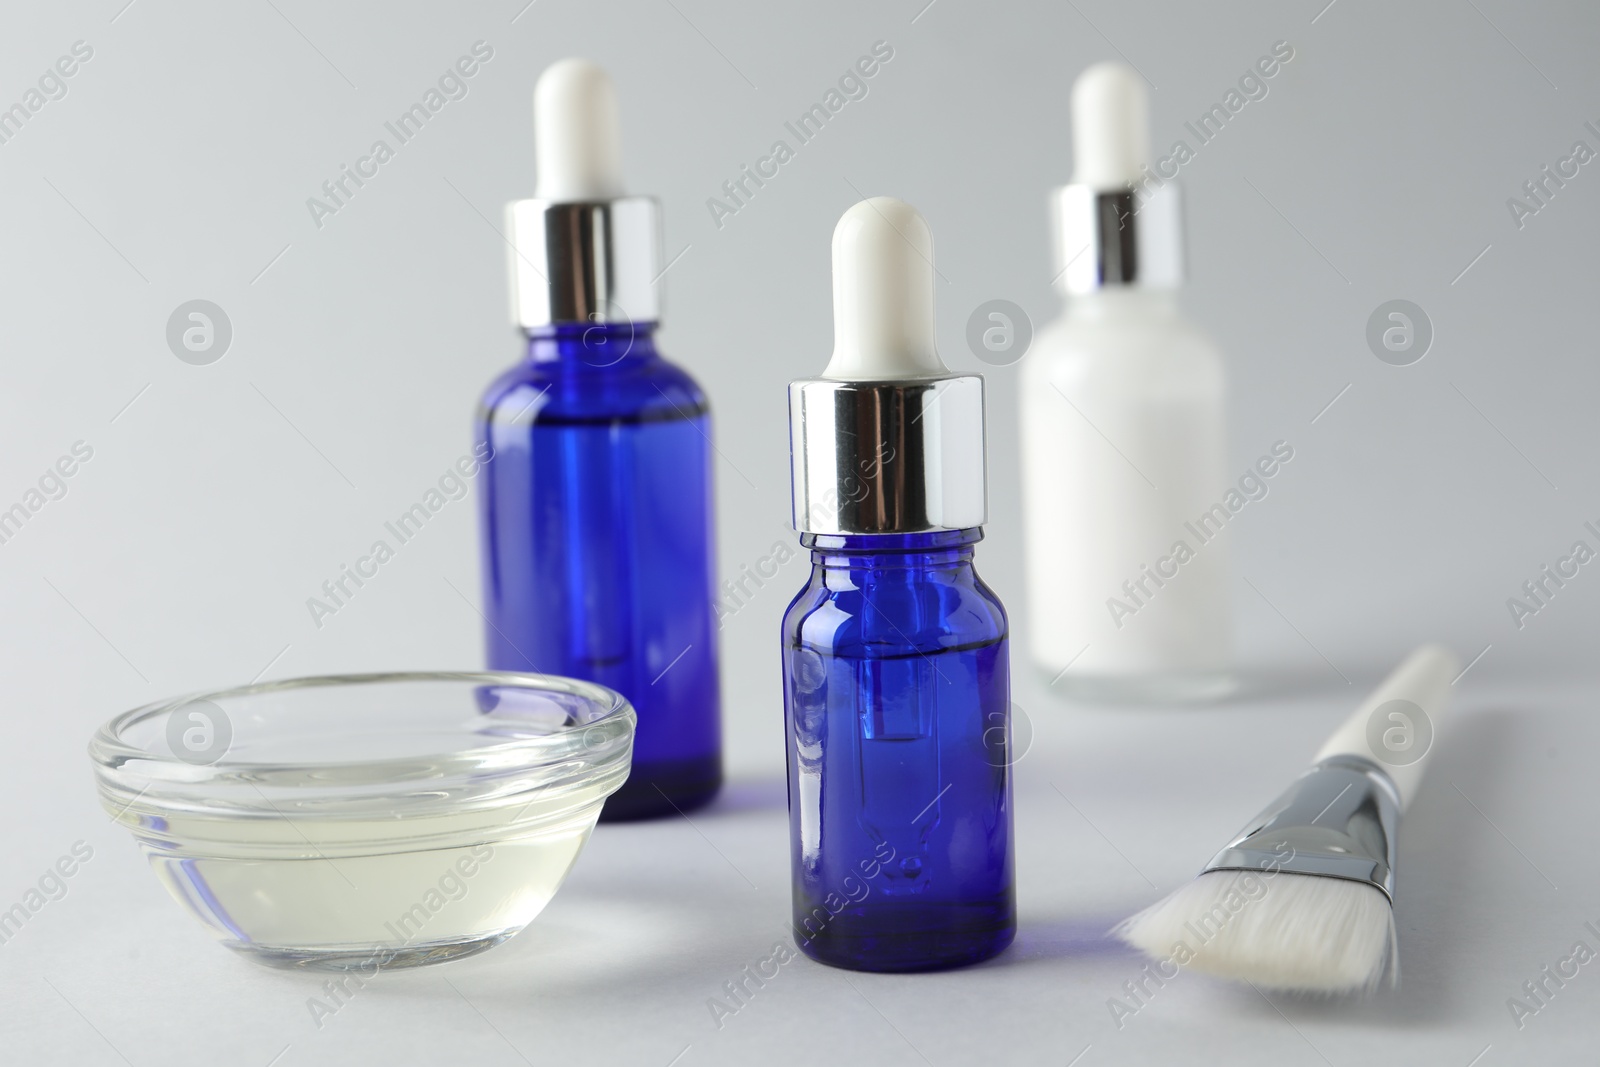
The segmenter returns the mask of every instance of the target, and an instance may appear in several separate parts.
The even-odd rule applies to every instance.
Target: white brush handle
[[[1450,687],[1461,667],[1455,655],[1441,644],[1427,644],[1413,651],[1333,734],[1315,757],[1315,763],[1336,755],[1354,755],[1374,761],[1390,775],[1398,791],[1402,810],[1408,805],[1422,777],[1447,704]]]

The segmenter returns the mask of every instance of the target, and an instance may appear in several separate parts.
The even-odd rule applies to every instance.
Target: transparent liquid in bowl
[[[546,767],[506,775],[488,758],[481,773],[443,775],[436,787],[426,771],[431,756],[569,730],[575,720],[566,694],[512,692],[448,683],[406,683],[398,692],[359,692],[350,687],[257,694],[192,706],[203,716],[222,717],[216,732],[230,735],[221,769],[234,765],[277,767],[270,780],[231,782],[218,790],[237,811],[173,800],[156,789],[134,800],[118,819],[134,831],[162,884],[224,944],[267,964],[368,972],[446,960],[490,948],[520,930],[548,904],[592,832],[604,799],[628,773],[625,757],[596,774],[567,774],[550,790],[528,787]],[[396,787],[375,771],[371,782],[351,781],[349,769],[365,760],[401,760],[422,771]],[[376,702],[383,728],[377,731],[353,701]],[[156,721],[146,729],[181,743],[181,731]],[[319,765],[341,766],[339,783],[326,786]],[[439,708],[457,705],[462,713],[441,716]],[[561,767],[583,766],[582,753]]]
[[[517,932],[538,916],[560,886],[595,825],[598,804],[583,817],[527,838],[413,852],[263,860],[169,856],[150,849],[151,866],[170,892],[231,948],[252,953],[269,963],[316,963],[338,969],[408,966],[482,951]],[[339,832],[382,831],[384,825],[342,821]],[[300,822],[314,846],[318,828]],[[171,833],[181,838],[186,827],[172,824]]]

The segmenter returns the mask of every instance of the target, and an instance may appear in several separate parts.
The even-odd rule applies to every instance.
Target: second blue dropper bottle
[[[539,195],[509,205],[513,315],[527,338],[527,358],[489,386],[476,424],[481,453],[487,451],[482,497],[485,609],[489,666],[496,669],[553,673],[597,682],[621,692],[635,707],[638,720],[630,778],[605,805],[602,819],[636,818],[690,810],[715,796],[722,779],[714,562],[710,418],[705,394],[686,372],[659,356],[653,340],[659,317],[660,219],[655,199],[621,194],[616,96],[605,72],[590,62],[569,58],[547,68],[534,91]]]
[[[977,962],[1001,952],[1014,938],[1008,626],[1003,606],[973,570],[973,549],[986,519],[984,385],[981,376],[951,374],[934,349],[933,238],[917,210],[889,197],[855,204],[840,220],[833,236],[835,350],[821,377],[789,386],[794,523],[812,554],[812,576],[784,616],[783,637],[794,938],[805,955],[830,965],[868,971],[930,970]]]

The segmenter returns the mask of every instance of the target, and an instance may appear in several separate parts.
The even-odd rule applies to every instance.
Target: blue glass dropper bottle
[[[959,966],[992,957],[1011,943],[1015,928],[1009,740],[1008,626],[1003,606],[972,568],[973,551],[986,516],[983,378],[950,373],[934,350],[932,238],[916,209],[887,197],[855,204],[840,220],[833,237],[835,351],[822,377],[789,386],[794,522],[814,560],[810,581],[789,606],[783,625],[794,936],[803,953],[826,964],[866,971],[917,971]]]
[[[584,60],[563,60],[542,74],[535,92],[539,197],[512,203],[509,212],[514,315],[528,339],[527,358],[488,387],[479,412],[476,433],[489,452],[481,493],[487,656],[491,668],[561,674],[605,684],[627,696],[639,715],[630,779],[605,805],[602,819],[637,818],[689,810],[711,799],[721,784],[720,714],[714,588],[710,423],[705,395],[688,375],[658,355],[654,342],[661,266],[658,206],[652,198],[620,195],[616,102],[607,74]]]

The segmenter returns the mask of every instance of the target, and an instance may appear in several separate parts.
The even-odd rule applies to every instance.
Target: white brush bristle
[[[1346,879],[1281,872],[1215,871],[1205,873],[1159,902],[1120,923],[1112,933],[1151,958],[1276,990],[1328,994],[1375,990],[1386,972],[1395,978],[1394,925],[1391,901],[1374,886]]]

